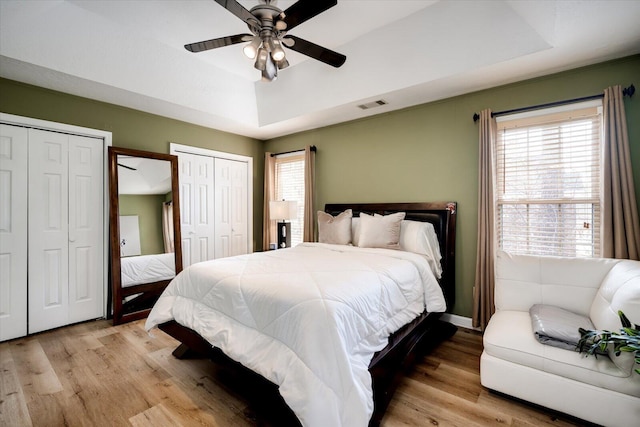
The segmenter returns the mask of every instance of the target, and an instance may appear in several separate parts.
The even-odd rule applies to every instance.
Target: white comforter
[[[121,258],[121,286],[126,287],[155,282],[163,280],[169,280],[175,277],[175,257],[174,253],[164,253],[162,254],[144,255]]]
[[[152,310],[146,322],[147,330],[172,319],[194,330],[229,356],[278,385],[281,395],[305,426],[367,426],[373,411],[372,388],[368,366],[375,352],[385,347],[390,334],[419,315],[425,308],[430,312],[441,312],[446,309],[442,292],[424,257],[413,253],[384,249],[371,249],[314,243],[305,243],[293,248],[220,259],[194,264],[178,275],[166,289]]]

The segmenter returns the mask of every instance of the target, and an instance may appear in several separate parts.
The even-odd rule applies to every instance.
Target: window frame
[[[602,221],[604,130],[602,114],[602,100],[598,99],[497,117],[496,137],[494,143],[495,192],[494,199],[494,228],[497,248],[520,254],[590,257],[600,257],[602,249]],[[536,197],[530,196],[514,197],[513,188],[537,188],[539,193],[557,191],[559,195],[571,189],[571,182],[564,186],[564,173],[569,170],[573,160],[572,155],[564,153],[572,138],[562,134],[562,124],[570,127],[586,120],[597,121],[597,129],[590,135],[596,135],[585,157],[587,166],[577,167],[575,174],[582,176],[575,179],[577,189],[582,183],[582,190],[589,197]],[[557,211],[572,214],[575,229],[561,224],[568,220],[557,217],[556,222],[550,221],[551,227],[547,227],[548,223],[540,221],[536,226],[529,217],[523,222],[527,229],[520,234],[526,243],[516,237],[511,241],[506,240],[505,225],[515,221],[505,221],[505,207],[523,207],[527,214],[544,205],[557,205]],[[538,136],[538,150],[558,150],[555,154],[556,158],[548,168],[531,166],[529,149],[537,139],[529,137],[533,129],[538,129],[542,133],[556,126],[559,138],[546,140],[543,136]],[[527,161],[521,184],[513,186],[509,195],[507,175],[517,176],[521,171],[522,160],[505,159],[507,150],[514,150],[514,146],[528,151],[520,156]],[[587,205],[583,213],[591,220],[583,222],[584,230],[590,230],[580,234],[576,213],[570,213],[580,205]],[[550,229],[552,233],[546,244],[538,245],[530,241],[530,235],[544,236]],[[532,175],[535,171],[562,174],[559,178],[544,180]],[[512,147],[503,148],[514,135],[526,130],[527,134],[517,142],[511,141]],[[546,184],[557,184],[549,190],[543,186],[527,186],[531,180]],[[553,210],[539,210],[538,216],[553,215]],[[556,241],[552,241],[554,230],[560,230],[560,234]],[[575,240],[564,239],[567,235]],[[521,223],[518,230],[524,230]],[[505,242],[512,245],[505,248]]]
[[[304,235],[304,210],[305,188],[305,150],[275,155],[274,176],[275,200],[293,200],[297,201],[297,218],[289,220],[291,223],[291,245],[292,247],[302,242]],[[299,166],[297,172],[300,174],[299,179],[293,185],[298,189],[291,189],[283,194],[280,183],[280,173],[279,166],[287,163],[301,163],[301,169]],[[301,193],[292,198],[292,194],[296,192]]]

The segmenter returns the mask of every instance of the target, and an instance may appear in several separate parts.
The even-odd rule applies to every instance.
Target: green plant
[[[613,332],[605,330],[586,330],[582,328],[579,329],[581,337],[577,345],[577,350],[596,357],[599,354],[605,354],[608,346],[613,344],[613,349],[615,356],[619,356],[623,352],[633,352],[635,357],[636,364],[640,364],[640,327],[636,324],[632,325],[629,320],[622,311],[617,311],[623,327],[617,332]],[[640,369],[635,369],[635,372],[640,375]]]

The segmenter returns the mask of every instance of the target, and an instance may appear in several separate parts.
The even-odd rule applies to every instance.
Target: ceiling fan
[[[275,6],[276,0],[260,0],[260,4],[248,10],[235,0],[214,0],[219,4],[245,22],[252,34],[238,34],[184,45],[188,51],[196,53],[244,42],[249,42],[244,48],[244,54],[251,59],[255,59],[255,68],[261,71],[263,80],[272,81],[276,79],[278,71],[289,66],[283,46],[337,68],[345,62],[346,56],[287,33],[297,26],[336,5],[338,0],[299,0],[287,9],[283,11]]]

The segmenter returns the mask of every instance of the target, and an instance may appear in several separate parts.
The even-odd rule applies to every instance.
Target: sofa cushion
[[[567,350],[541,344],[535,339],[531,326],[531,321],[528,311],[511,311],[503,310],[495,313],[492,317],[484,333],[484,351],[491,356],[560,376],[615,391],[640,397],[640,381],[636,374],[620,370],[607,356],[588,357],[575,351]]]
[[[621,261],[612,268],[604,279],[593,300],[589,314],[595,328],[600,330],[619,331],[622,326],[617,311],[622,310],[632,323],[640,324],[640,261]],[[612,360],[621,370],[631,372],[635,364],[633,354],[629,352],[614,356],[612,345],[608,352]]]
[[[594,297],[603,280],[611,269],[620,260],[589,258],[578,258],[544,257],[510,254],[500,250],[496,255],[495,280],[496,285],[495,298],[496,310],[511,310],[528,311],[533,304],[544,304],[557,306],[582,315],[588,315]]]

